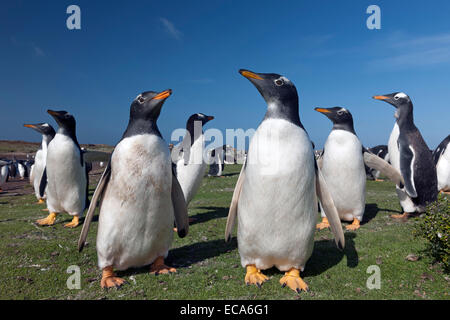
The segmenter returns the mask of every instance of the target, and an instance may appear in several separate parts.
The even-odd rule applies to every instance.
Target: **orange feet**
[[[409,217],[409,213],[405,212],[403,214],[399,215],[391,215],[391,218],[398,219],[407,219]]]
[[[36,204],[44,204],[45,202],[41,197]]]
[[[325,229],[330,227],[330,225],[328,220],[325,216],[322,220],[322,222],[316,225],[316,228],[319,230]]]
[[[165,274],[174,273],[177,271],[176,269],[172,267],[168,267],[168,266],[164,264],[164,258],[161,256],[156,259],[151,266],[150,270],[150,274],[156,274],[154,275]]]
[[[115,273],[113,272],[113,268],[114,267],[110,266],[109,267],[105,267],[102,271],[101,287],[105,289],[105,288],[108,289],[114,287],[119,288],[123,284],[126,282],[122,278],[116,277]]]
[[[307,291],[309,290],[307,284],[301,279],[299,270],[294,268],[291,268],[280,280],[280,282],[282,286],[283,287],[287,286],[298,293],[301,293],[301,291]]]
[[[268,277],[263,274],[259,269],[257,269],[255,265],[247,265],[246,268],[246,272],[245,281],[246,285],[250,285],[252,284],[256,285],[260,288],[262,284],[268,280]]]
[[[360,221],[357,219],[355,217],[352,223],[352,224],[346,226],[346,230],[354,231],[360,228]]]
[[[38,224],[43,226],[47,225],[48,226],[54,225],[57,215],[57,213],[53,212],[51,212],[46,218],[40,219],[36,221],[37,223]]]
[[[70,228],[74,228],[78,226],[79,224],[79,216],[77,215],[75,215],[70,223],[65,224],[64,227]]]

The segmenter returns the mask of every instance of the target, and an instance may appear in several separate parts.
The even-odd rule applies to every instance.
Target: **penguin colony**
[[[332,128],[322,151],[315,153],[312,142],[301,121],[297,90],[293,82],[284,76],[273,73],[258,73],[242,69],[238,71],[257,89],[267,105],[265,115],[252,139],[231,200],[225,232],[225,240],[230,241],[235,225],[237,229],[238,249],[242,266],[246,273],[244,279],[246,284],[260,286],[269,279],[262,271],[274,267],[285,273],[279,283],[299,293],[308,290],[308,286],[300,275],[313,251],[315,231],[331,227],[338,248],[344,249],[345,243],[341,221],[349,222],[345,229],[354,231],[361,227],[365,207],[366,171],[376,179],[382,174],[394,182],[403,214],[392,217],[401,219],[424,211],[426,205],[436,200],[438,191],[450,193],[450,135],[431,153],[414,122],[412,100],[403,92],[373,96],[394,106],[396,120],[387,146],[365,148],[357,137],[351,112],[343,107],[315,108],[332,122]],[[65,227],[76,228],[84,211],[88,208],[78,243],[79,252],[83,249],[97,204],[100,208],[96,247],[99,267],[102,272],[101,288],[120,287],[126,281],[116,276],[115,271],[150,265],[150,273],[154,275],[177,272],[175,268],[166,265],[165,261],[172,243],[174,222],[179,238],[188,235],[189,224],[187,207],[197,192],[205,173],[203,126],[215,118],[201,113],[194,113],[187,119],[185,136],[178,145],[169,147],[162,138],[157,122],[165,102],[173,92],[168,89],[161,92],[149,91],[141,93],[131,102],[128,126],[111,154],[81,149],[76,136],[76,122],[74,116],[66,111],[47,110],[59,126],[56,132],[48,123],[24,124],[42,135],[42,143],[33,161],[0,160],[0,187],[11,177],[30,178],[38,203],[46,202],[49,214],[36,222],[43,226],[55,224],[58,214],[65,212],[74,217]],[[104,171],[90,202],[88,198],[88,172],[93,161],[101,162]],[[319,206],[323,220],[316,224]]]

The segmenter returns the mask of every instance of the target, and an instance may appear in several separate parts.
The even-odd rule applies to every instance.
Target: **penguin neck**
[[[122,139],[124,138],[142,134],[153,134],[161,138],[162,138],[162,136],[159,130],[157,125],[156,120],[150,119],[143,119],[139,118],[135,119],[130,118],[129,123],[126,130],[123,135]]]
[[[355,133],[353,122],[350,123],[348,122],[344,123],[334,123],[333,126],[332,130],[344,130],[354,134],[355,135],[356,135],[356,131]]]
[[[185,142],[185,146],[192,146],[196,140],[202,136],[203,134],[202,126],[201,128],[200,126],[201,130],[195,130],[195,121],[193,122],[188,122],[186,126],[186,133],[184,138],[183,139],[184,144]]]
[[[397,123],[400,129],[402,129],[402,131],[409,130],[414,130],[415,127],[413,114],[412,110],[407,110],[409,111],[400,114],[397,118]]]
[[[292,123],[293,124],[298,126],[304,129],[304,128],[300,120],[298,106],[298,102],[291,102],[288,104],[283,104],[278,101],[274,102],[270,102],[267,104],[268,106],[264,119],[264,120],[271,119],[283,119]]]
[[[47,152],[47,149],[48,145],[52,139],[54,137],[51,137],[47,135],[43,135],[42,137],[41,150],[45,152]]]
[[[68,129],[63,127],[61,127],[58,129],[58,133],[62,135],[64,135],[72,139],[73,141],[77,146],[80,150],[81,151],[80,145],[79,144],[77,140],[75,129],[75,127],[72,131],[72,129]]]

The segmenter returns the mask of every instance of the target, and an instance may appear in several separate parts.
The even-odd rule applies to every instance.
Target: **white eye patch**
[[[395,101],[396,100],[397,100],[401,98],[406,98],[408,97],[405,93],[401,92],[399,93],[394,96]]]

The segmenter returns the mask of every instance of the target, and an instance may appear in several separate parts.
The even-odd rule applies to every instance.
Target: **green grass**
[[[153,276],[148,273],[148,267],[117,273],[129,282],[120,289],[106,291],[99,288],[100,272],[97,266],[95,243],[97,220],[91,226],[87,247],[79,254],[76,246],[81,227],[72,230],[64,229],[62,224],[70,221],[70,216],[62,214],[58,217],[57,224],[51,227],[39,227],[33,224],[35,220],[46,215],[43,205],[36,205],[34,195],[10,197],[0,197],[0,299],[449,299],[449,279],[438,264],[433,265],[431,260],[423,251],[425,247],[424,240],[414,237],[412,231],[418,219],[411,219],[406,222],[397,222],[388,216],[400,210],[393,184],[386,182],[368,182],[365,222],[357,232],[346,232],[346,249],[342,252],[337,249],[330,231],[316,232],[314,251],[302,275],[312,291],[308,293],[297,294],[287,288],[281,288],[279,283],[282,273],[274,269],[264,271],[271,279],[260,288],[244,285],[244,270],[240,264],[236,238],[229,243],[224,243],[224,231],[230,198],[241,167],[227,165],[224,178],[205,178],[197,195],[190,205],[188,212],[199,220],[190,227],[190,234],[182,240],[176,236],[167,263],[178,268],[177,274]],[[82,273],[80,290],[69,290],[65,284],[69,275],[66,271],[69,265],[79,265]],[[381,270],[381,289],[370,290],[365,286],[369,275],[365,272],[370,265],[378,265]],[[420,259],[414,262],[404,259],[410,254],[416,254]],[[91,185],[91,194],[95,186]]]

